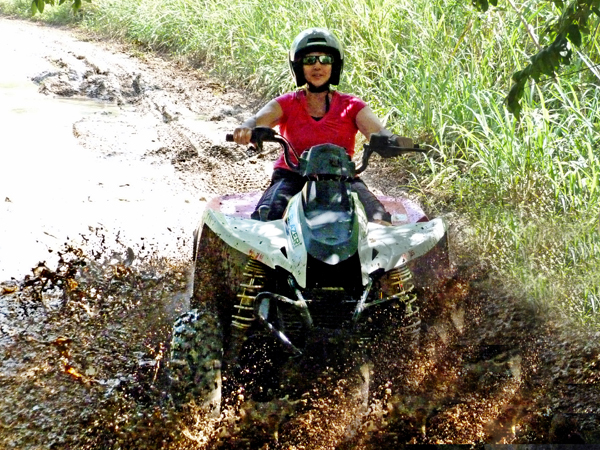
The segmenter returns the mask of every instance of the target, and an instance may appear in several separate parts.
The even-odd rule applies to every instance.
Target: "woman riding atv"
[[[384,127],[378,118],[365,102],[355,96],[331,90],[331,85],[338,85],[345,61],[341,44],[330,31],[320,28],[310,28],[300,33],[293,41],[289,55],[289,64],[297,86],[302,89],[287,93],[270,101],[252,117],[235,129],[233,136],[235,142],[241,145],[249,144],[254,127],[279,127],[279,133],[287,139],[299,155],[306,150],[316,145],[329,143],[344,147],[351,158],[354,153],[356,132],[360,131],[368,140],[375,133],[391,137],[399,147],[414,147],[411,139],[394,135]],[[281,219],[290,198],[300,192],[306,181],[288,167],[282,154],[275,163],[271,183],[259,201],[251,217],[260,221]],[[376,197],[368,189],[362,180],[357,177],[352,181],[352,188],[357,194],[364,207],[369,221],[391,222],[390,215]]]

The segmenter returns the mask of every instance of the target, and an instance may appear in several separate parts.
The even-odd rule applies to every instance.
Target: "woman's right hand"
[[[250,140],[252,135],[252,128],[242,125],[234,130],[233,134],[234,142],[240,145],[246,145],[250,144]]]
[[[271,100],[254,116],[248,119],[235,129],[233,134],[234,142],[240,145],[247,145],[251,143],[250,141],[253,129],[259,126],[272,128],[277,125],[283,114],[281,107],[276,100]]]

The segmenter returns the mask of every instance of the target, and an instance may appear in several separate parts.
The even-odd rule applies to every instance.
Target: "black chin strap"
[[[313,84],[309,82],[307,82],[308,87],[308,91],[314,93],[319,93],[327,91],[331,90],[330,89],[330,84],[326,83],[318,87]]]

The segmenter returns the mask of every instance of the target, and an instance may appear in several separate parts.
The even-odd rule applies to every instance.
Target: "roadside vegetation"
[[[513,72],[523,67],[537,48],[532,39],[547,25],[553,3],[527,0],[513,8],[507,2],[482,14],[471,7],[469,1],[349,0],[330,1],[189,0],[93,0],[73,15],[68,5],[48,8],[34,19],[58,23],[70,23],[138,44],[142,50],[166,51],[181,56],[230,82],[268,98],[292,88],[286,53],[295,34],[311,25],[327,27],[343,39],[347,58],[340,90],[357,94],[367,101],[393,131],[433,146],[430,157],[402,161],[412,180],[405,188],[419,196],[435,214],[454,212],[467,227],[468,239],[461,250],[474,253],[491,272],[496,283],[528,301],[541,311],[550,311],[597,328],[600,324],[600,66],[600,40],[595,27],[585,38],[579,56],[558,75],[527,86],[519,121],[503,105]],[[31,1],[0,0],[0,13],[31,15]]]

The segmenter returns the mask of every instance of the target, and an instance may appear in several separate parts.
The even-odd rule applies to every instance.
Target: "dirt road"
[[[220,422],[194,421],[194,415],[180,416],[168,408],[163,360],[171,322],[186,306],[191,234],[207,200],[214,194],[263,189],[268,178],[272,159],[258,157],[223,140],[223,136],[257,107],[250,96],[210,79],[201,70],[112,43],[60,29],[0,18],[0,114],[3,144],[0,153],[0,282],[0,447],[26,449],[51,448],[312,448],[397,448],[398,444],[571,443],[600,444],[600,352],[597,335],[569,327],[543,317],[499,290],[497,281],[467,258],[457,258],[457,276],[440,292],[424,293],[424,324],[420,349],[409,359],[395,349],[386,349],[380,355],[387,368],[387,389],[374,401],[369,416],[350,438],[344,435],[351,419],[344,415],[335,396],[310,399],[306,408],[289,416],[290,404],[246,405]],[[395,184],[380,175],[370,186],[393,193]]]

